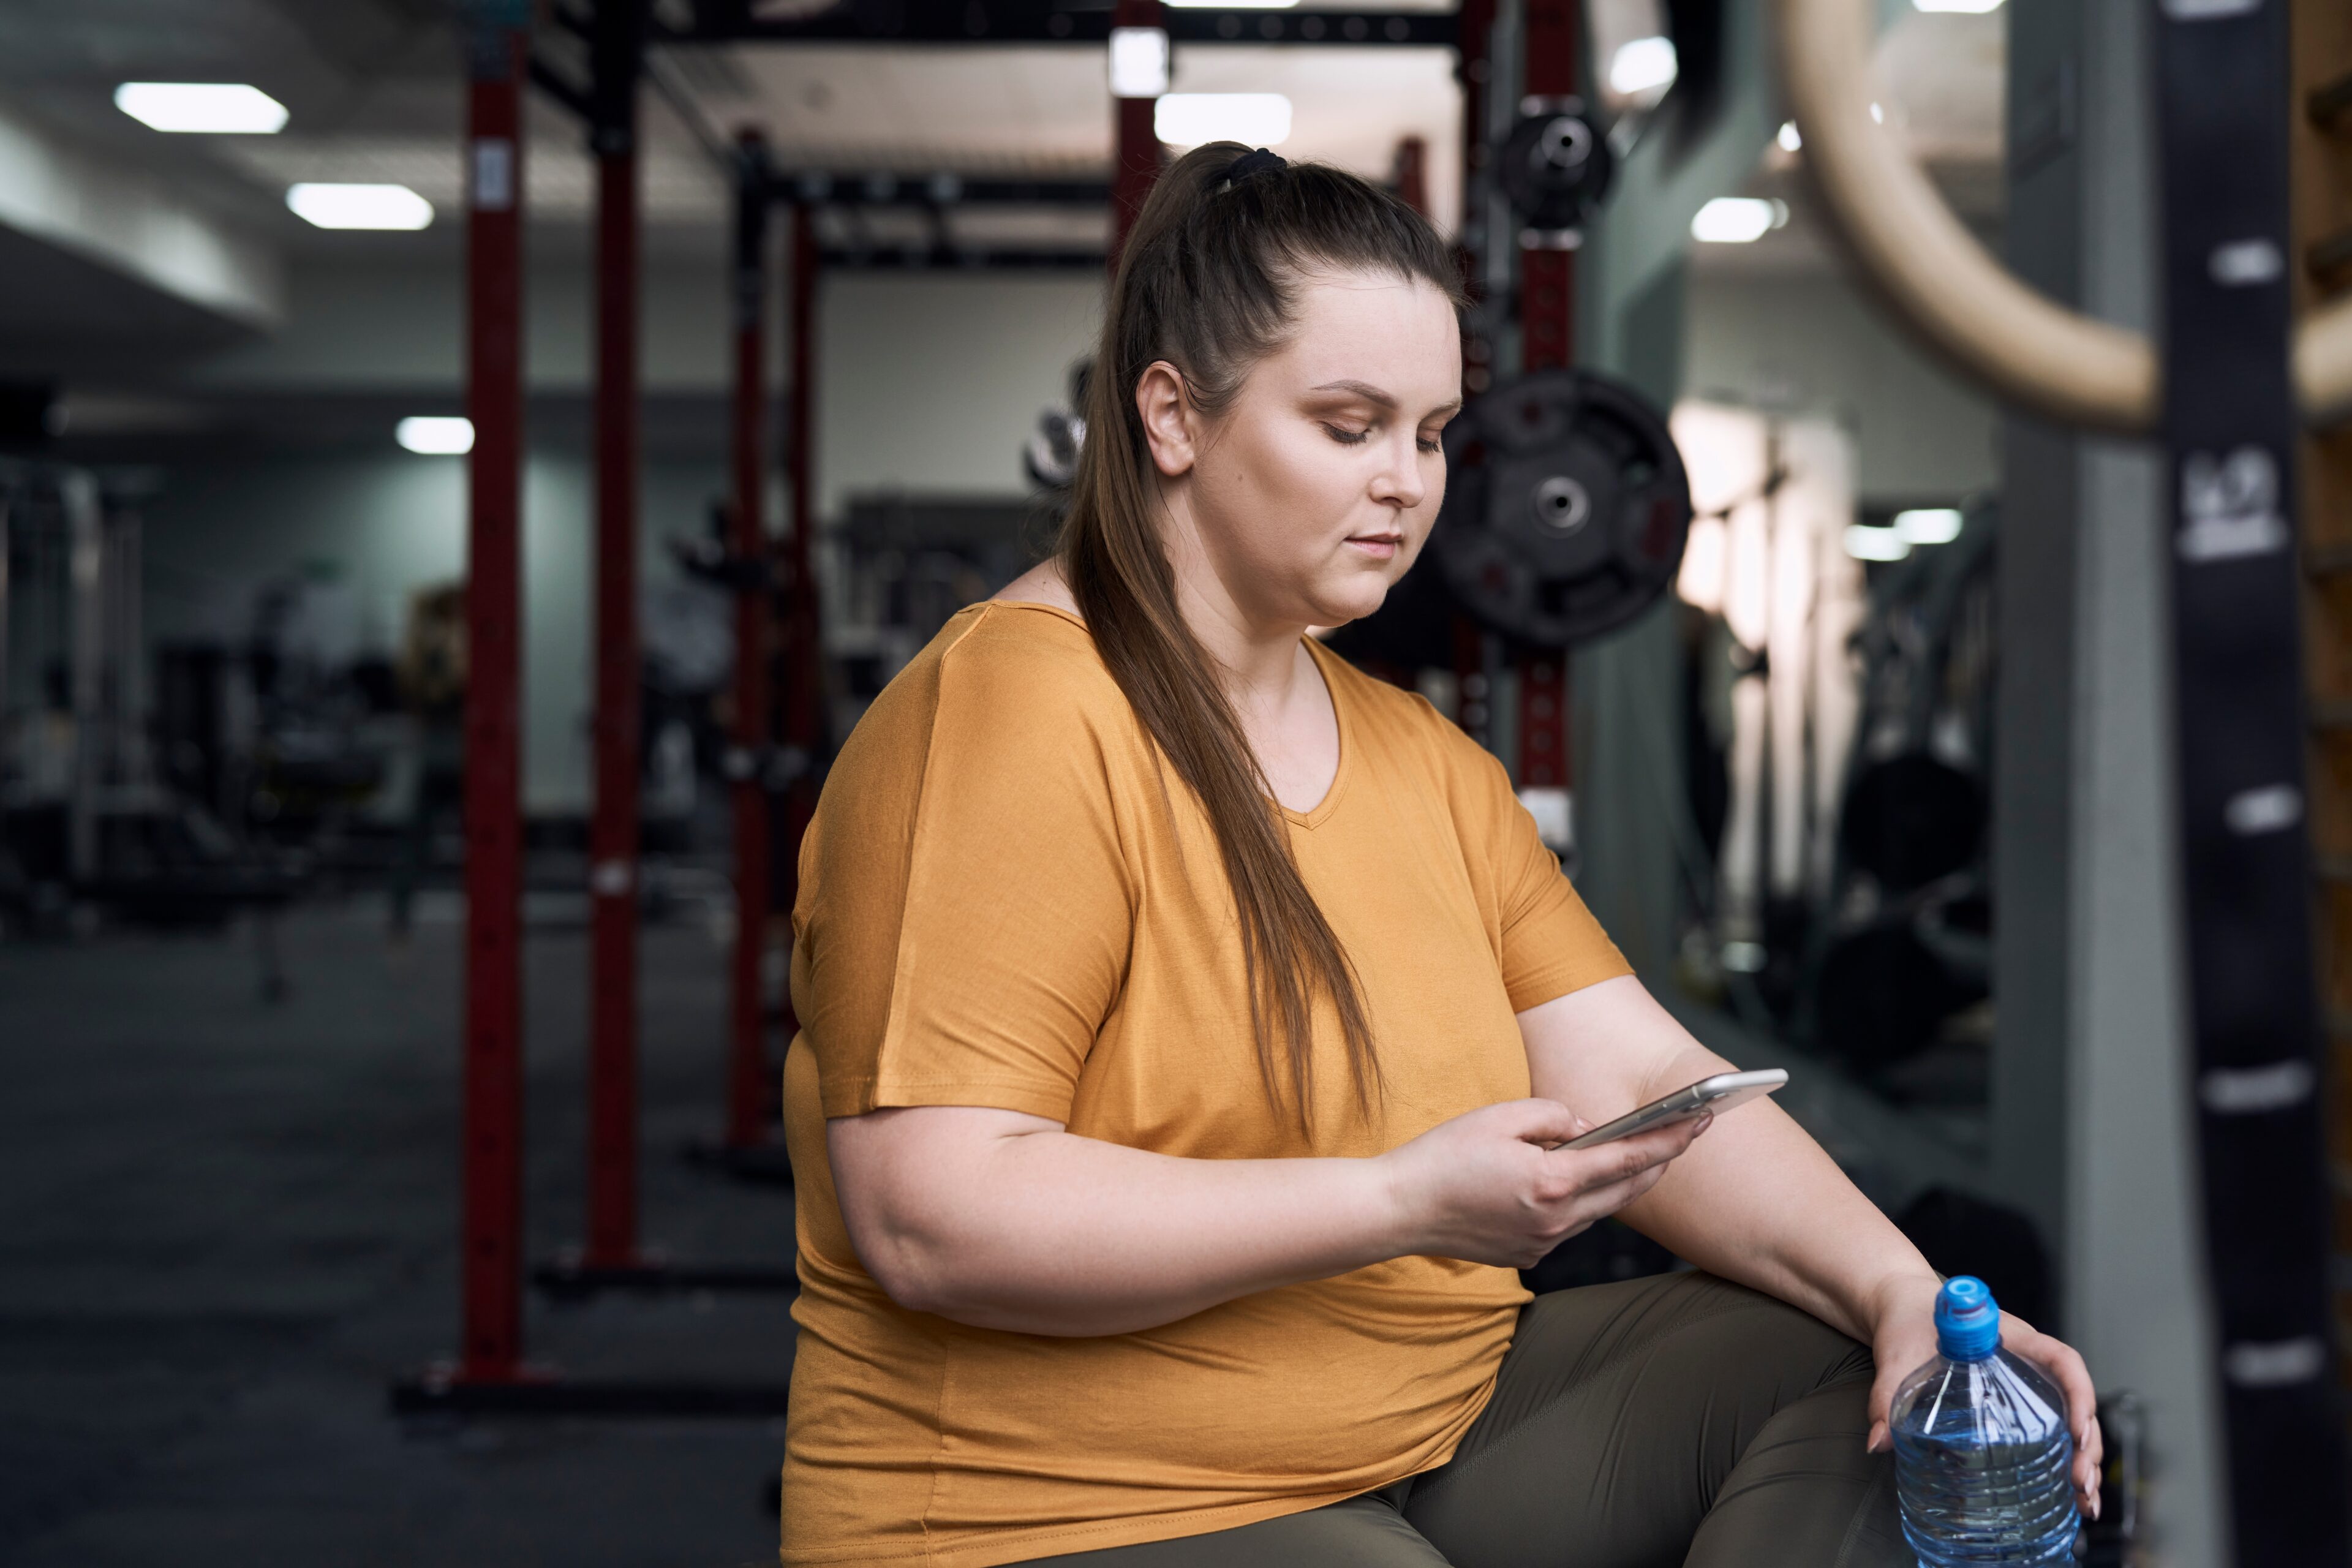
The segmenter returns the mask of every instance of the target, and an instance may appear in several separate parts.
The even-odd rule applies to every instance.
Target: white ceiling
[[[2004,205],[2004,177],[2007,6],[1986,14],[1906,12],[1882,33],[1872,63],[1885,128],[1918,160],[1958,216],[1989,243],[1997,244]],[[1789,224],[1750,245],[1692,245],[1693,264],[1702,272],[1738,274],[1828,271],[1842,266],[1834,239],[1802,174],[1802,151],[1791,153],[1775,144],[1766,147],[1748,192],[1783,200],[1791,211]]]

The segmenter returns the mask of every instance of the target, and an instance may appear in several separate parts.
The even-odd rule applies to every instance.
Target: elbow
[[[919,1247],[887,1246],[875,1248],[870,1255],[861,1247],[861,1258],[870,1277],[891,1301],[908,1311],[952,1317],[955,1293],[936,1259],[926,1255]]]
[[[848,1216],[852,1242],[866,1273],[895,1305],[910,1311],[953,1317],[963,1292],[959,1289],[957,1261],[952,1246],[929,1233],[929,1228],[892,1213]]]

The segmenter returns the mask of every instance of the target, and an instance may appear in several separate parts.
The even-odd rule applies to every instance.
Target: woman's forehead
[[[1298,293],[1293,328],[1273,359],[1280,363],[1281,378],[1299,391],[1328,385],[1346,390],[1350,384],[1383,389],[1400,402],[1444,402],[1456,395],[1460,364],[1459,328],[1451,300],[1424,280],[1358,273],[1310,279]]]

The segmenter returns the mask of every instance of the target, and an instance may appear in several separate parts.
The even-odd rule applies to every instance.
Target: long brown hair
[[[1337,167],[1307,163],[1263,167],[1228,180],[1241,145],[1216,142],[1195,149],[1165,170],[1129,232],[1113,279],[1086,401],[1087,431],[1058,551],[1063,571],[1104,661],[1179,777],[1198,796],[1214,833],[1238,913],[1256,1052],[1270,1095],[1280,1099],[1283,1060],[1303,1120],[1311,1101],[1311,1013],[1317,991],[1330,998],[1343,1036],[1359,1103],[1369,1109],[1381,1080],[1350,960],[1302,880],[1265,781],[1213,662],[1183,620],[1159,525],[1152,468],[1135,392],[1146,369],[1162,360],[1179,370],[1190,405],[1213,418],[1229,407],[1252,365],[1279,346],[1294,322],[1300,287],[1316,269],[1367,270],[1428,283],[1461,305],[1456,265],[1427,221],[1391,194]]]

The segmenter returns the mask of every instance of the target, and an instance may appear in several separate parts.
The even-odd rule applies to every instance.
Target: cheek
[[[1310,428],[1302,434],[1287,431],[1244,446],[1235,441],[1205,473],[1215,526],[1237,554],[1267,563],[1322,552],[1334,528],[1344,525],[1364,487],[1360,454]]]

